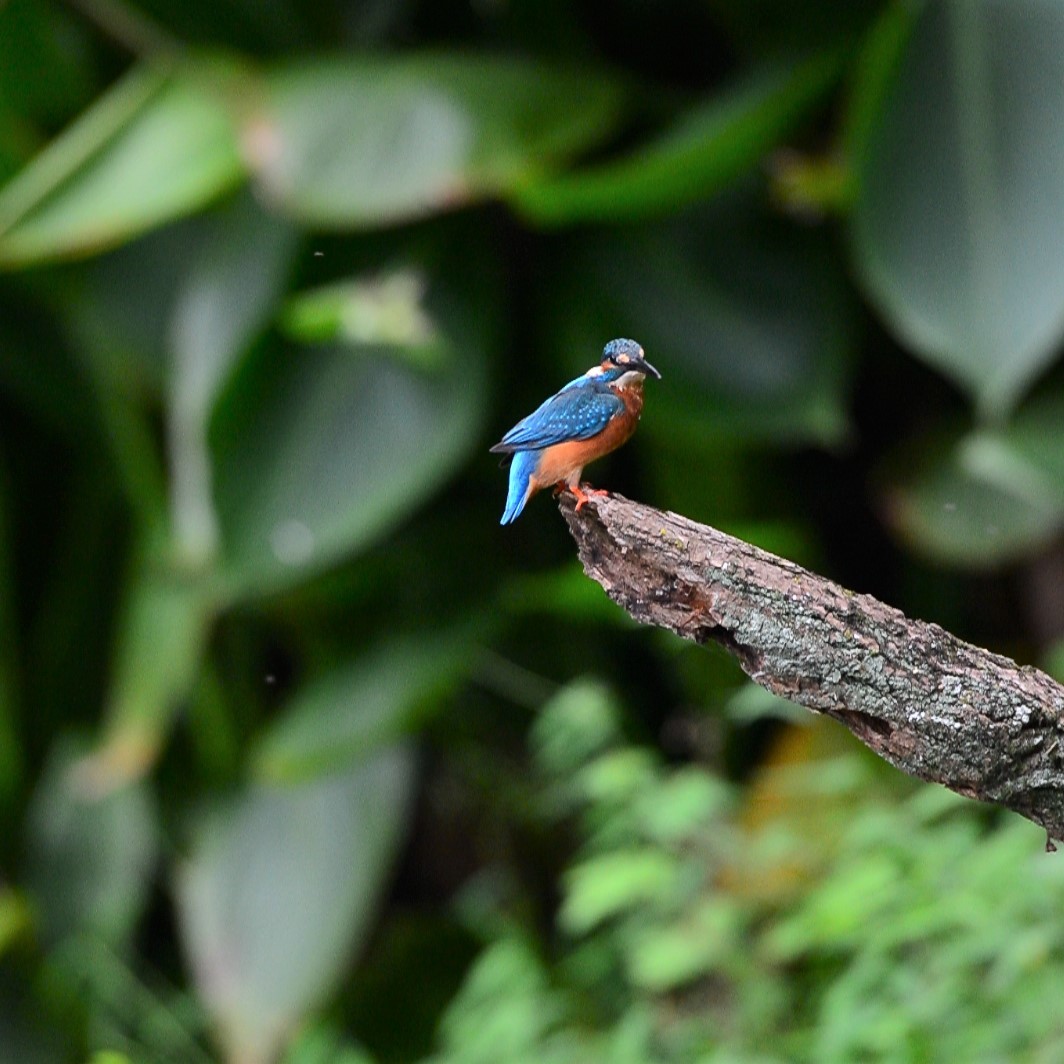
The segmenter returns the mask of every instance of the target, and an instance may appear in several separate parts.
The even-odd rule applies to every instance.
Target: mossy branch
[[[1064,838],[1064,688],[1045,673],[964,642],[935,624],[914,620],[869,595],[855,593],[797,565],[705,525],[616,496],[593,496],[579,513],[567,492],[559,499],[586,572],[637,621],[662,627],[700,643],[716,642],[736,656],[747,675],[770,692],[837,719],[880,756],[914,777],[943,785],[967,797],[1004,805],[1042,826],[1050,838]]]

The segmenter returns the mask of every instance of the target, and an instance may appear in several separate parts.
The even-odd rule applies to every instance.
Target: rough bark
[[[911,619],[869,595],[856,593],[757,547],[673,513],[656,510],[618,496],[595,496],[577,513],[567,492],[559,499],[586,572],[637,621],[662,627],[700,643],[716,642],[737,657],[746,674],[769,691],[838,720],[872,750],[913,777],[942,784],[967,797],[1004,805],[1042,826],[1051,838],[1064,838],[1064,688],[1041,671],[964,642],[934,624]]]

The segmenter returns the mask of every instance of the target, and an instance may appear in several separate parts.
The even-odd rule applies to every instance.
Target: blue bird
[[[643,408],[643,383],[648,374],[660,379],[660,373],[646,361],[642,347],[631,339],[615,339],[606,344],[600,363],[569,383],[506,433],[490,451],[513,455],[506,506],[500,524],[513,523],[534,493],[548,486],[570,490],[576,497],[578,511],[589,499],[579,482],[583,466],[623,445],[634,432]],[[595,494],[607,493],[588,489]]]

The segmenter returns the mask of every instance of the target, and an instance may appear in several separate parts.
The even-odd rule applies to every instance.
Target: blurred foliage
[[[979,642],[1064,676],[1064,161],[1059,110],[1064,8],[1053,0],[698,0],[457,4],[419,0],[10,0],[0,5],[0,1061],[296,1063],[1058,1059],[1064,1031],[1050,994],[1063,975],[1062,873],[1031,826],[898,778],[839,732],[750,686],[729,659],[635,627],[581,573],[548,498],[500,531],[505,479],[485,450],[508,426],[595,359],[611,336],[636,336],[658,368],[638,439],[591,474],[596,481],[726,528]]]

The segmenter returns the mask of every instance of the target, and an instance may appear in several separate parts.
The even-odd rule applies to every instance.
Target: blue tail
[[[536,468],[541,454],[541,450],[518,451],[514,456],[510,469],[508,493],[505,510],[500,521],[503,525],[511,523],[522,513],[529,496],[529,481]]]

